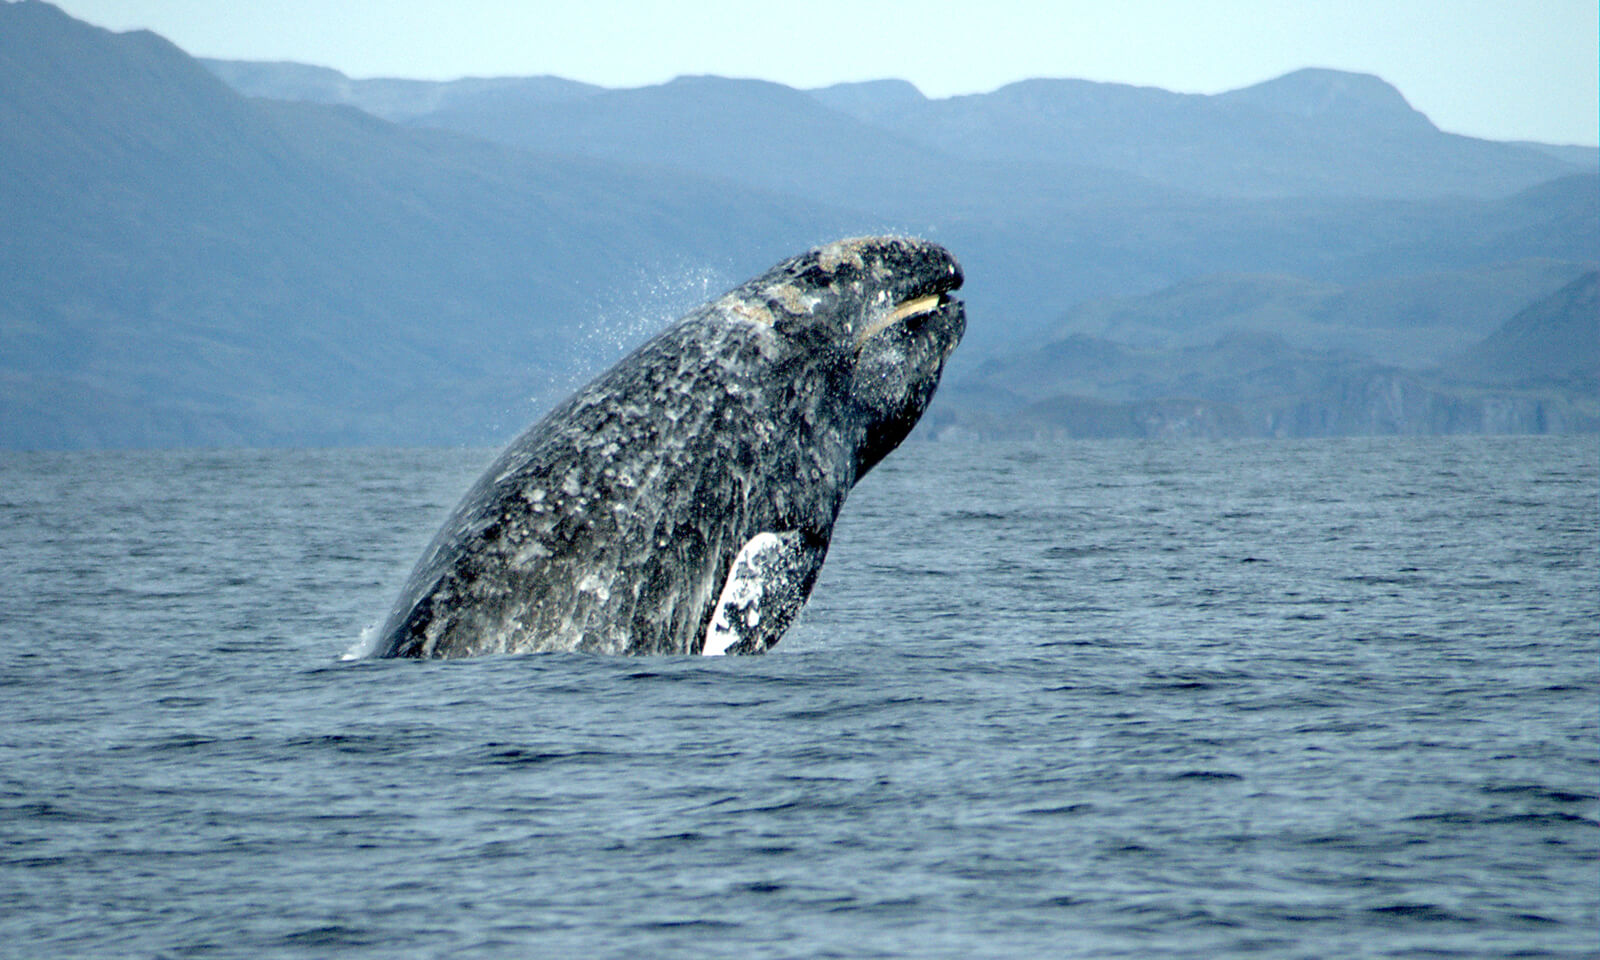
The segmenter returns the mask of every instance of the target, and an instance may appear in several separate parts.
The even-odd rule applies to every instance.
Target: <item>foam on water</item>
[[[381,621],[373,621],[362,629],[358,638],[340,657],[341,661],[346,661],[371,658],[376,654],[380,639]]]

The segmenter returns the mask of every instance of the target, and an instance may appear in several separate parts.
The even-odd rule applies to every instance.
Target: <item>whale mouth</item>
[[[874,320],[863,328],[854,341],[858,347],[882,331],[911,318],[935,312],[954,301],[944,290],[913,297],[903,301],[886,314]]]

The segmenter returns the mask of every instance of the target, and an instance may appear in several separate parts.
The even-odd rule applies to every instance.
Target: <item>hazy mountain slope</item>
[[[1584,170],[1591,171],[1600,166],[1600,148],[1587,146],[1564,144],[1548,144],[1531,141],[1511,141],[1515,145],[1547,153]]]
[[[45,4],[0,5],[0,216],[9,226],[0,237],[0,324],[5,329],[3,445],[118,445],[184,442],[433,442],[503,435],[529,415],[527,397],[569,384],[580,345],[588,363],[598,351],[577,319],[636,306],[661,272],[703,275],[708,263],[747,273],[838,229],[777,200],[686,177],[648,179],[595,161],[545,159],[432,131],[402,129],[349,109],[244,99],[164,40],[147,33],[115,35],[78,23]]]
[[[1567,386],[1600,398],[1600,274],[1592,270],[1557,291],[1522,310],[1482,342],[1465,351],[1447,367],[1448,373],[1459,379],[1489,384],[1516,386]]]
[[[584,156],[714,176],[749,186],[877,215],[891,227],[912,217],[944,222],[955,217],[1027,210],[1031,221],[1108,198],[1118,203],[1163,201],[1172,192],[1120,171],[1076,166],[1056,159],[996,164],[950,156],[916,141],[828,108],[807,94],[776,83],[710,77],[683,77],[659,86],[607,91],[580,100],[524,102],[512,108],[487,98],[462,101],[416,117],[408,122],[449,129],[546,154]]]
[[[600,87],[556,77],[467,78],[441,82],[392,78],[352,79],[333,69],[288,62],[227,61],[201,58],[199,62],[233,88],[248,96],[352,106],[385,119],[401,122],[461,102],[497,105],[498,109],[513,110],[522,102],[560,101],[588,96],[603,91]]]
[[[1212,275],[1191,279],[1148,295],[1088,301],[1065,313],[1057,328],[1057,337],[1078,334],[1155,347],[1188,347],[1211,343],[1232,332],[1268,333],[1298,347],[1373,353],[1376,345],[1387,363],[1418,368],[1432,366],[1487,335],[1517,309],[1564,286],[1586,267],[1565,261],[1530,259],[1469,269],[1389,277],[1348,286],[1284,275]]]
[[[1183,284],[1149,297],[1111,302],[1076,311],[1076,321],[1096,320],[1106,333],[1131,339],[1123,343],[1078,330],[1039,345],[993,357],[953,383],[929,414],[935,429],[994,437],[1071,436],[1301,436],[1388,433],[1575,432],[1600,430],[1600,274],[1591,271],[1527,306],[1454,362],[1436,370],[1404,370],[1353,352],[1292,344],[1268,329],[1301,331],[1306,314],[1358,324],[1385,320],[1362,315],[1360,304],[1403,304],[1380,290],[1350,291],[1286,277],[1235,277]],[[1547,286],[1549,266],[1525,271],[1524,286]],[[1458,278],[1467,289],[1479,277]]]
[[[938,218],[1026,207],[1038,216],[1109,197],[1118,202],[1165,199],[1172,192],[1133,176],[1101,168],[1080,168],[1053,158],[997,163],[956,158],[829,107],[810,94],[768,81],[703,76],[682,77],[658,86],[605,90],[548,78],[464,80],[428,85],[405,81],[352,80],[330,70],[287,64],[205,61],[211,70],[248,95],[349,104],[407,124],[446,129],[548,155],[591,157],[643,167],[687,171],[873,214],[886,221],[909,217]]]

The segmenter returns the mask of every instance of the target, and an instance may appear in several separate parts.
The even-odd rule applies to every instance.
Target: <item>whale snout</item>
[[[929,276],[925,295],[940,294],[947,294],[960,288],[964,282],[964,274],[959,264],[949,252],[941,246],[923,241],[922,245],[926,248],[927,267],[921,272]]]
[[[858,351],[869,341],[888,329],[919,330],[937,318],[942,318],[942,327],[957,327],[949,345],[952,350],[964,329],[964,314],[961,303],[950,295],[965,281],[962,270],[952,255],[941,246],[926,241],[904,238],[872,238],[862,241],[880,260],[879,275],[888,274],[887,280],[863,305],[863,316],[854,324],[853,341]]]

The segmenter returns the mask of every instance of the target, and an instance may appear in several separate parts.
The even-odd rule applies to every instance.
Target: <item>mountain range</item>
[[[931,100],[900,80],[803,91],[760,81],[697,76],[626,91],[546,77],[450,81],[355,80],[309,65],[197,61],[153,33],[107,33],[35,0],[0,5],[0,283],[0,447],[500,442],[580,380],[687,307],[809,245],[848,234],[909,231],[947,243],[966,266],[970,328],[925,433],[995,432],[990,418],[1034,404],[1123,406],[1182,400],[1183,375],[1136,397],[1101,378],[1068,376],[1024,398],[992,389],[1006,366],[1091,347],[1167,370],[1248,361],[1239,351],[1266,350],[1319,385],[1280,395],[1275,411],[1327,394],[1328,377],[1375,369],[1427,381],[1441,397],[1536,389],[1476,359],[1448,377],[1428,372],[1504,343],[1531,364],[1559,325],[1511,322],[1537,303],[1550,315],[1582,310],[1557,295],[1600,262],[1600,203],[1594,149],[1491,142],[1442,133],[1379,78],[1312,69],[1212,98],[1073,80],[1031,80],[984,95]],[[1581,429],[1594,390],[1581,379],[1538,383],[1566,412],[1540,422],[1435,422],[1305,429],[1218,389],[1249,432],[1419,432],[1436,429]]]
[[[661,86],[611,90],[551,77],[478,79],[438,82],[351,79],[335,71],[301,65],[206,60],[206,66],[237,89],[254,96],[352,105],[395,122],[447,129],[546,153],[570,153],[696,169],[756,186],[831,197],[858,210],[883,203],[881,189],[916,210],[972,209],[976,197],[953,190],[932,171],[961,172],[963,163],[1010,165],[1039,179],[1025,185],[1059,202],[1079,178],[1135,194],[1138,181],[1204,196],[1249,197],[1352,196],[1399,198],[1506,195],[1596,163],[1593,151],[1568,161],[1536,146],[1493,142],[1440,132],[1394,88],[1377,77],[1309,68],[1248,88],[1210,96],[1071,79],[1034,79],[1005,86],[991,93],[929,100],[906,81],[887,80],[800,91],[773,83],[708,76],[682,77]]]
[[[931,429],[945,433],[1014,438],[1191,436],[1217,437],[1403,434],[1592,432],[1600,429],[1600,274],[1592,270],[1518,312],[1480,341],[1424,368],[1399,367],[1350,349],[1296,345],[1277,331],[1369,303],[1390,309],[1390,315],[1360,318],[1383,325],[1404,322],[1403,299],[1286,278],[1234,278],[1186,283],[1148,297],[1088,305],[1068,315],[1060,336],[1036,347],[994,356],[950,389],[954,396],[932,413]],[[1132,337],[1141,347],[1088,333],[1108,320],[1159,333]],[[1178,338],[1164,337],[1177,318],[1227,316],[1229,326],[1187,330]]]

